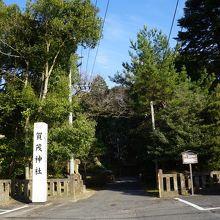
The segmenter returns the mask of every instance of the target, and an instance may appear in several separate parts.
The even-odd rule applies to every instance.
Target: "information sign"
[[[194,164],[198,163],[198,159],[197,154],[193,153],[195,152],[190,151],[186,151],[182,153],[182,158],[183,164]]]

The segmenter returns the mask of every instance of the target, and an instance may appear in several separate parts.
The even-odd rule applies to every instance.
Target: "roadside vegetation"
[[[196,169],[220,169],[220,77],[219,73],[220,61],[220,43],[219,39],[220,27],[220,2],[211,3],[207,0],[199,1],[191,0],[186,1],[184,17],[179,20],[179,25],[182,29],[177,36],[177,44],[174,49],[169,46],[168,38],[160,31],[156,29],[148,29],[146,25],[138,32],[136,40],[130,43],[130,60],[123,62],[123,71],[116,73],[112,80],[119,85],[110,89],[102,77],[98,75],[92,80],[89,91],[79,91],[72,96],[72,102],[68,101],[69,92],[68,81],[69,71],[72,71],[72,85],[81,84],[81,79],[78,70],[78,57],[76,53],[79,46],[94,48],[100,39],[101,19],[97,16],[98,10],[88,1],[77,0],[73,1],[49,0],[27,1],[26,11],[21,11],[17,5],[7,6],[0,0],[0,135],[0,178],[12,178],[24,176],[24,168],[32,164],[32,139],[34,122],[43,121],[49,125],[48,158],[48,172],[51,177],[61,177],[67,175],[66,164],[72,154],[82,162],[81,170],[87,176],[93,176],[98,180],[111,178],[112,172],[116,175],[136,175],[140,172],[143,178],[152,178],[155,164],[160,168],[167,169],[183,169],[181,158],[181,151],[192,150],[199,154],[199,163]],[[153,101],[155,112],[155,131],[152,130],[150,102]],[[68,119],[69,111],[73,112],[73,124],[69,124]]]

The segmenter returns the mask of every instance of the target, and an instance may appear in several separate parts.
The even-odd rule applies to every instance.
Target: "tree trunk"
[[[42,78],[43,88],[40,95],[40,99],[43,100],[46,98],[47,93],[48,89],[49,77],[50,73],[49,72],[49,64],[48,59],[45,64],[45,70],[42,74]],[[50,42],[46,41],[46,48],[47,54],[49,54],[50,48]]]
[[[26,66],[27,64],[25,77],[24,88],[26,88],[27,87],[29,78],[29,63],[30,62],[26,61]]]
[[[50,76],[46,76],[44,82],[42,94],[41,98],[42,97],[41,99],[44,100],[46,97],[48,89],[49,77]]]

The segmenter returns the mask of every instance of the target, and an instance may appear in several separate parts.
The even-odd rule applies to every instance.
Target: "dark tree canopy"
[[[187,0],[185,4],[184,15],[178,22],[179,25],[182,29],[178,34],[177,40],[181,43],[180,55],[180,63],[186,65],[188,72],[192,79],[196,80],[200,77],[200,73],[202,69],[206,68],[209,73],[214,73],[219,77],[220,61],[220,1],[216,0]]]

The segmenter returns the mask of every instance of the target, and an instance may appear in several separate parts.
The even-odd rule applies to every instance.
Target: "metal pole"
[[[192,167],[192,164],[189,164],[190,169],[190,173],[191,185],[191,194],[193,197],[194,193],[194,189],[193,182]]]

